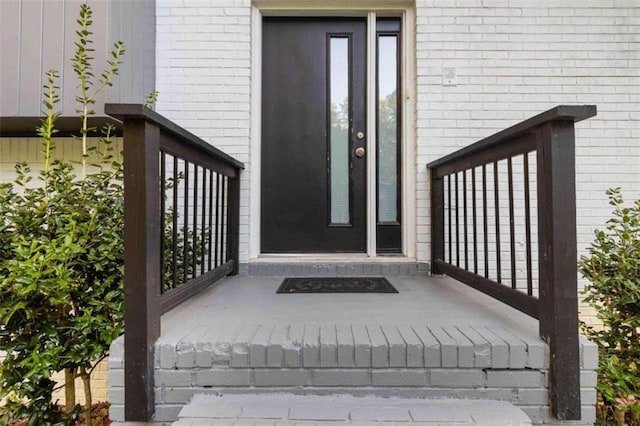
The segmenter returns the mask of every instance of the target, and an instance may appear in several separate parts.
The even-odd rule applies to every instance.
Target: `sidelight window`
[[[401,213],[400,194],[400,110],[399,105],[400,77],[400,20],[395,18],[381,18],[377,20],[376,85],[377,181],[377,253],[401,253],[401,238],[400,217]]]
[[[350,202],[350,145],[349,141],[350,101],[349,78],[350,70],[349,51],[350,39],[346,36],[330,36],[329,41],[329,132],[329,169],[330,191],[330,216],[332,225],[347,225],[351,223]]]

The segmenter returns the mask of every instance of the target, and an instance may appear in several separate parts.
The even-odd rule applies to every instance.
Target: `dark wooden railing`
[[[154,344],[160,336],[160,315],[172,308],[220,278],[238,273],[238,253],[240,174],[243,164],[148,108],[137,104],[105,104],[105,113],[123,122],[124,154],[125,232],[125,420],[130,421],[149,421],[154,411]]]
[[[552,109],[428,164],[431,173],[432,271],[437,274],[446,274],[539,320],[539,335],[549,344],[551,377],[549,397],[553,415],[560,420],[580,419],[580,371],[578,325],[574,123],[596,115],[596,106],[558,106]]]

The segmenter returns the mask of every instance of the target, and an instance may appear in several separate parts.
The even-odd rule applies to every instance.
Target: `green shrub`
[[[582,275],[590,281],[584,291],[586,302],[595,308],[602,327],[594,327],[581,323],[583,333],[599,346],[598,385],[597,383],[599,415],[604,419],[614,420],[619,424],[640,424],[640,327],[640,200],[636,200],[632,206],[625,206],[620,188],[607,190],[610,203],[614,208],[613,217],[607,221],[606,231],[597,230],[589,251],[589,256],[582,257],[579,263],[579,269]]]
[[[81,176],[76,176],[72,163],[60,161],[51,162],[54,147],[55,123],[60,114],[54,110],[58,101],[57,72],[50,69],[44,95],[45,117],[37,130],[43,144],[44,168],[38,175],[39,185],[28,185],[34,175],[26,164],[17,164],[15,182],[0,185],[0,350],[5,353],[0,370],[0,394],[6,399],[0,409],[0,419],[4,424],[13,419],[27,419],[29,425],[73,423],[80,409],[75,403],[75,378],[80,377],[84,384],[86,422],[90,424],[91,389],[90,376],[95,365],[106,356],[110,343],[123,331],[123,209],[122,162],[113,159],[111,152],[113,127],[106,127],[100,132],[86,124],[95,100],[117,74],[124,47],[121,42],[115,43],[107,68],[96,80],[93,75],[91,37],[92,16],[90,7],[83,3],[80,8],[75,56],[71,60],[78,82],[78,142],[82,144]],[[61,413],[52,397],[55,385],[51,374],[65,370],[66,413]],[[89,174],[87,166],[90,151],[86,142],[89,136],[99,136],[99,161]]]
[[[70,163],[56,161],[40,173],[41,186],[31,187],[26,185],[31,178],[31,172],[25,163],[16,167],[17,177],[14,183],[0,186],[0,215],[3,225],[0,235],[2,250],[0,265],[0,317],[2,321],[0,349],[7,354],[2,363],[0,393],[13,396],[3,409],[3,416],[18,418],[28,416],[33,424],[58,421],[60,413],[51,398],[54,387],[51,374],[63,369],[84,381],[87,400],[91,403],[89,379],[92,368],[106,355],[110,343],[122,333],[123,213],[122,167],[119,162],[110,162],[105,158],[102,169],[78,180]],[[53,151],[53,145],[45,143],[45,154]],[[110,142],[110,134],[101,139],[107,146]],[[74,409],[75,402],[70,400],[70,410]]]

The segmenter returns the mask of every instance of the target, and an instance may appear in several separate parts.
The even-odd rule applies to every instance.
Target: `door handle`
[[[356,157],[360,158],[364,157],[365,153],[365,148],[361,147],[359,147],[355,149],[354,153]]]

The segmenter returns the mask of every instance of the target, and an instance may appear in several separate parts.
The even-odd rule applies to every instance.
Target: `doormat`
[[[386,278],[382,277],[300,277],[298,278],[285,278],[276,293],[378,293],[399,293]]]

